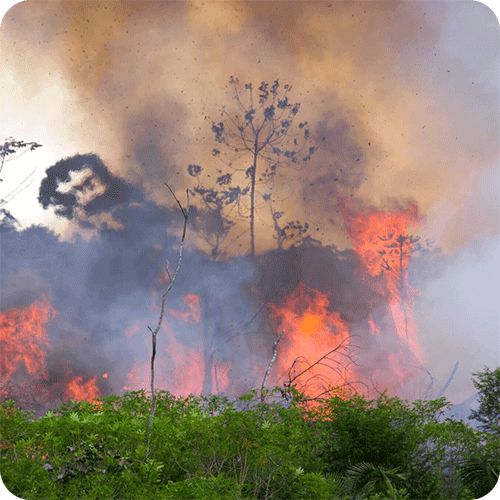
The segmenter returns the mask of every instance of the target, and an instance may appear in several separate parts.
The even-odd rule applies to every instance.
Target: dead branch
[[[152,424],[155,411],[156,401],[154,382],[154,367],[156,352],[156,339],[162,323],[164,314],[166,299],[169,292],[173,286],[179,271],[182,260],[182,255],[189,213],[189,191],[186,189],[187,197],[187,206],[185,211],[179,201],[170,187],[167,183],[165,183],[180,208],[184,218],[184,222],[182,236],[179,249],[179,256],[177,266],[172,276],[167,266],[166,272],[170,280],[169,284],[162,297],[159,320],[154,331],[148,326],[152,336],[151,374],[151,389],[152,403],[149,421],[149,433],[151,432]]]
[[[340,367],[345,371],[350,364],[358,365],[354,360],[355,353],[352,349],[359,347],[354,345],[346,345],[351,339],[344,339],[334,348],[321,357],[312,364],[305,358],[302,355],[295,359],[288,372],[288,379],[285,383],[285,391],[289,390],[296,380],[302,377],[316,366],[320,366],[333,372],[344,382],[341,384],[335,384],[341,387],[351,387],[356,384],[367,385],[360,381],[350,381],[345,378],[345,374],[338,368],[324,361],[328,361]],[[310,384],[312,379],[323,383],[324,389],[328,386],[330,382],[327,376],[322,374],[314,374],[307,379],[306,384]],[[308,398],[312,401],[329,391],[327,389],[318,395]],[[345,362],[329,357],[333,354],[343,358]],[[297,368],[302,362],[307,365],[305,369]],[[293,375],[294,369],[299,372]]]
[[[273,355],[271,359],[267,369],[262,383],[261,390],[261,401],[263,404],[264,400],[264,392],[266,383],[271,369],[273,364],[274,364],[277,354],[277,346],[282,337],[284,333],[284,329],[282,329],[279,335],[273,345]]]

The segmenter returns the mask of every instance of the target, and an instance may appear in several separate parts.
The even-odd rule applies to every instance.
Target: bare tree
[[[212,152],[213,156],[219,158],[226,167],[226,172],[219,170],[220,175],[216,180],[218,188],[211,190],[198,185],[192,192],[198,195],[219,214],[223,206],[237,205],[239,216],[250,218],[250,256],[255,257],[255,235],[256,197],[258,186],[267,186],[270,190],[260,193],[265,204],[272,200],[270,191],[278,169],[284,166],[292,166],[309,160],[316,150],[314,146],[305,148],[310,138],[307,122],[298,124],[299,134],[294,138],[289,137],[295,118],[299,111],[300,103],[289,103],[288,94],[292,87],[287,84],[280,90],[279,80],[275,80],[272,85],[263,81],[258,88],[258,97],[254,95],[253,83],[246,83],[242,89],[238,78],[231,77],[229,82],[233,89],[238,111],[230,114],[225,107],[221,110],[222,121],[216,122],[212,121],[212,130],[218,143],[224,146],[226,154],[215,148]],[[242,199],[246,196],[250,197],[249,215],[243,214]],[[187,172],[194,177],[198,177],[202,167],[190,165]],[[245,156],[251,157],[251,165],[247,168],[241,168],[241,159]],[[233,176],[238,172],[245,174],[241,185]]]
[[[149,420],[149,432],[151,431],[156,405],[156,398],[154,382],[155,371],[154,373],[156,350],[156,342],[157,336],[162,324],[167,296],[174,284],[179,271],[182,260],[182,255],[186,232],[187,224],[189,213],[189,191],[186,189],[187,197],[187,206],[185,211],[184,209],[168,184],[165,184],[172,194],[182,213],[184,218],[184,222],[182,236],[179,249],[179,256],[177,265],[173,275],[171,274],[167,262],[166,271],[169,280],[169,284],[162,296],[159,319],[155,329],[148,327],[152,335],[151,375],[151,391],[152,403]]]

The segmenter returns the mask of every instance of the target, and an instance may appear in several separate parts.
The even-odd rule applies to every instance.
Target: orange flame
[[[380,335],[380,326],[376,326],[370,314],[369,320],[370,332],[375,335]]]
[[[149,388],[150,382],[148,378],[150,371],[150,362],[145,362],[140,365],[134,364],[134,365],[127,375],[128,382],[123,388],[124,391],[133,391],[142,389]]]
[[[46,351],[51,349],[46,328],[49,322],[56,316],[56,311],[45,297],[41,301],[33,303],[29,307],[9,309],[0,315],[0,335],[1,357],[0,376],[3,382],[10,380],[14,372],[24,365],[28,374],[39,377],[46,376],[46,371],[45,359]]]
[[[410,259],[411,244],[408,249],[403,242],[402,250],[397,238],[403,235],[407,235],[408,227],[421,225],[423,218],[415,204],[409,204],[407,208],[396,207],[390,213],[373,208],[356,214],[346,211],[345,215],[347,234],[353,245],[355,250],[367,272],[375,277],[388,270],[395,271],[391,273],[385,273],[389,293],[398,294],[398,274],[407,269]]]
[[[280,374],[285,373],[288,379],[305,391],[308,396],[316,396],[328,386],[341,386],[347,383],[350,376],[348,365],[348,358],[341,359],[343,355],[347,354],[349,346],[349,332],[339,313],[328,311],[329,303],[328,295],[312,289],[308,289],[301,283],[286,299],[284,304],[280,306],[269,303],[270,316],[278,325],[277,330],[284,329],[284,336],[278,353],[276,365]]]
[[[69,399],[79,401],[86,400],[90,401],[100,396],[100,392],[97,383],[97,377],[94,377],[84,382],[82,376],[75,376],[66,386],[65,394]]]
[[[411,309],[417,291],[408,284],[408,268],[412,252],[418,239],[408,235],[408,227],[417,227],[423,223],[424,218],[415,204],[409,203],[406,208],[396,207],[387,212],[372,208],[356,214],[344,207],[347,233],[351,241],[363,267],[370,276],[376,278],[377,291],[388,299],[388,308],[392,315],[396,331],[400,339],[404,341],[410,353],[417,358],[420,363],[425,364],[425,359],[416,338],[416,329],[412,319]],[[370,317],[370,330],[380,335],[380,327],[376,326]],[[399,369],[395,366],[393,372],[397,373]],[[406,378],[401,375],[400,380]]]
[[[50,399],[50,387],[46,382],[39,384],[42,379],[48,380],[46,352],[53,349],[48,339],[47,326],[56,317],[56,312],[45,296],[41,301],[35,302],[28,307],[10,309],[0,314],[0,335],[1,357],[0,375],[3,383],[9,382],[15,375],[20,374],[22,391],[29,392],[35,390],[36,393],[45,392],[46,399]],[[72,375],[71,370],[66,370],[65,377],[69,382],[65,383],[64,394],[68,399],[79,400],[92,400],[100,395],[96,377],[83,383],[83,377],[75,377],[71,379]],[[8,388],[2,388],[2,398],[13,396]],[[23,369],[31,378],[23,378]]]
[[[184,302],[188,306],[181,311],[170,310],[168,311],[170,315],[174,317],[182,320],[188,323],[199,323],[201,318],[201,314],[200,299],[198,295],[194,294],[187,294],[182,297]]]

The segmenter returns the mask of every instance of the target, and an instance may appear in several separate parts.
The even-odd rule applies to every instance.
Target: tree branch
[[[267,369],[262,383],[261,390],[261,402],[264,402],[264,392],[268,377],[273,364],[274,364],[277,354],[277,346],[282,337],[284,333],[284,329],[282,329],[279,335],[273,345],[273,355],[271,359]]]
[[[156,339],[162,323],[165,309],[165,304],[167,296],[173,286],[179,271],[182,260],[182,256],[189,213],[189,190],[186,190],[187,198],[187,206],[185,211],[169,185],[165,183],[180,208],[184,218],[184,222],[182,236],[180,244],[178,261],[177,266],[173,275],[171,275],[167,268],[167,273],[170,279],[170,282],[162,297],[159,320],[154,331],[148,326],[152,336],[151,376],[151,385],[152,405],[149,420],[148,444],[156,405],[156,399],[154,383],[154,367],[156,352]]]

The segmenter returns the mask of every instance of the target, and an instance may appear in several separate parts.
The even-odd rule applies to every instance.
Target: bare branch
[[[285,383],[285,388],[290,388],[294,382],[306,374],[316,366],[320,366],[332,371],[337,375],[336,380],[340,379],[343,383],[336,382],[336,386],[340,387],[351,386],[361,384],[366,385],[359,381],[348,380],[346,373],[350,364],[358,365],[354,360],[354,353],[353,348],[358,347],[353,345],[345,345],[345,342],[349,342],[349,339],[344,339],[341,343],[311,364],[307,359],[301,356],[295,359],[288,372],[288,379]],[[327,375],[321,374],[314,374],[308,378],[303,387],[309,386],[313,380],[319,385],[322,384],[324,389],[321,393],[308,399],[315,400],[328,391],[328,387],[331,386],[331,380]],[[328,357],[335,353],[338,356],[342,357],[344,361],[339,360]],[[303,363],[307,365],[306,369],[301,370],[300,365]],[[294,377],[292,373],[297,366],[299,367]],[[324,362],[327,361],[337,366]]]
[[[167,266],[167,271],[170,281],[168,286],[162,296],[159,319],[156,327],[153,331],[148,325],[148,329],[151,331],[152,337],[151,375],[151,389],[152,403],[149,421],[149,426],[148,443],[156,406],[156,399],[154,383],[154,367],[156,352],[156,339],[162,323],[165,309],[165,304],[167,296],[174,284],[178,274],[182,260],[182,256],[189,213],[189,190],[186,190],[187,198],[187,206],[185,211],[169,185],[165,183],[180,208],[184,218],[184,222],[182,236],[179,249],[179,256],[177,266],[173,275],[171,275]]]
[[[17,159],[29,150],[29,151],[33,151],[43,145],[34,142],[16,141],[11,136],[2,144],[0,144],[0,175],[5,163]],[[3,199],[0,199],[0,207],[4,206],[30,185],[32,181],[32,178],[36,170],[36,167],[31,173],[22,180],[15,189],[11,190]],[[0,182],[4,181],[0,176]],[[29,183],[25,184],[28,180],[29,178]]]
[[[284,329],[282,329],[279,335],[273,345],[273,355],[271,359],[267,369],[262,383],[261,390],[261,402],[264,402],[264,392],[268,377],[273,364],[274,364],[277,354],[277,346],[282,337],[284,333]]]

